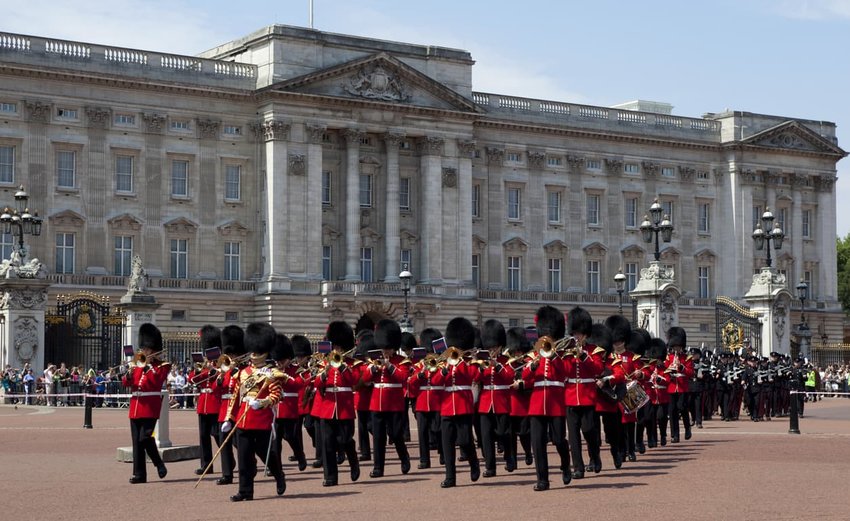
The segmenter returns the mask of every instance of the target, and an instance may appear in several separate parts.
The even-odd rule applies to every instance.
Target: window
[[[241,244],[237,242],[225,242],[224,247],[224,280],[241,280],[240,259]]]
[[[697,179],[700,180],[708,180],[709,178],[709,172],[700,170],[701,171],[697,171]]]
[[[187,131],[190,129],[189,124],[189,120],[183,119],[174,119],[176,120],[171,120],[170,125],[171,130],[183,131]]]
[[[113,123],[119,126],[134,126],[136,121],[135,115],[131,114],[123,114],[119,113],[114,116]]]
[[[753,206],[752,210],[752,228],[754,229],[761,223],[762,211],[760,206]]]
[[[361,282],[372,282],[372,262],[373,252],[372,248],[361,248],[361,256],[360,260],[361,270]]]
[[[133,238],[129,236],[116,236],[114,239],[114,274],[121,276],[129,276],[131,271],[131,263],[133,248]]]
[[[231,136],[238,136],[242,135],[241,127],[234,125],[225,125],[223,128],[223,134]]]
[[[76,109],[62,108],[61,107],[57,109],[57,118],[67,120],[78,120],[78,112]]]
[[[674,201],[663,201],[662,204],[663,211],[663,215],[667,217],[672,224],[674,221]]]
[[[133,192],[133,183],[134,157],[127,155],[117,155],[115,164],[116,172],[116,191],[131,193]]]
[[[548,219],[549,223],[559,223],[561,220],[560,215],[561,197],[561,193],[557,191],[550,191],[547,193],[548,209]]]
[[[58,274],[70,274],[74,272],[74,263],[75,235],[72,233],[56,233],[56,261],[55,272]]]
[[[661,170],[661,175],[664,177],[675,177],[675,173],[674,168],[670,167],[662,167]]]
[[[322,204],[330,207],[331,203],[332,173],[329,171],[322,171]]]
[[[14,239],[11,233],[2,233],[0,236],[0,260],[6,260],[10,259],[12,252],[14,248]]]
[[[521,188],[508,188],[508,204],[507,213],[508,220],[519,220],[521,217]]]
[[[372,175],[360,175],[360,190],[359,194],[360,206],[362,208],[367,208],[372,207]]]
[[[408,271],[412,271],[412,263],[411,261],[412,257],[412,253],[410,249],[401,249],[400,252],[400,271],[404,271],[405,269]]]
[[[399,143],[399,148],[402,150],[408,150],[412,149],[410,141],[406,140],[404,140]]]
[[[698,298],[710,298],[710,267],[706,266],[698,266]]]
[[[400,209],[405,210],[410,210],[410,178],[399,178],[399,205]]]
[[[519,291],[521,288],[521,257],[508,256],[507,289],[513,291]]]
[[[226,165],[225,170],[225,200],[237,201],[241,199],[241,165]]]
[[[638,198],[632,197],[627,197],[625,200],[625,228],[636,228],[638,225],[638,218],[637,214],[638,202]]]
[[[172,310],[171,313],[171,320],[176,321],[182,321],[186,320],[186,311],[184,310]]]
[[[480,185],[474,184],[472,187],[472,194],[471,209],[473,218],[480,218]]]
[[[507,152],[506,155],[506,161],[509,162],[517,163],[521,162],[521,157],[520,153],[514,152]]]
[[[322,246],[322,272],[323,280],[331,280],[332,276],[332,246]]]
[[[600,217],[599,213],[600,209],[600,196],[597,194],[587,194],[587,225],[600,225]]]
[[[476,254],[472,254],[472,282],[475,288],[480,288],[480,255]]]
[[[586,289],[587,293],[596,294],[600,294],[600,262],[597,260],[587,261],[587,284]]]
[[[640,167],[638,164],[634,163],[625,163],[624,166],[624,172],[628,174],[636,174],[640,173]]]
[[[803,277],[804,282],[808,285],[808,292],[809,298],[815,300],[816,293],[813,284],[813,271],[807,270],[803,272]]]
[[[13,103],[3,102],[0,105],[0,113],[15,114],[17,113],[17,104]]]
[[[562,159],[561,157],[553,156],[547,156],[547,165],[553,167],[560,167],[562,164]]]
[[[624,275],[626,276],[625,287],[626,292],[631,292],[636,287],[638,280],[638,263],[625,263]]]
[[[173,196],[188,197],[188,176],[189,162],[184,160],[172,160],[171,177],[171,195]]]
[[[802,236],[805,238],[811,238],[811,210],[802,210]]]
[[[75,184],[75,168],[76,152],[72,151],[59,151],[57,154],[57,186],[61,188],[74,188]]]
[[[11,146],[0,146],[0,183],[15,183],[15,147]]]
[[[363,136],[359,138],[359,144],[365,146],[371,146],[372,142],[371,138],[367,136]]]
[[[239,321],[238,320],[239,313],[235,311],[225,311],[225,321],[230,323],[234,323]]]
[[[548,292],[561,292],[561,259],[557,258],[550,258],[548,261]]]
[[[710,203],[700,203],[699,205],[698,228],[698,232],[703,233],[710,233],[710,225],[711,207]]]
[[[187,278],[188,274],[188,240],[184,239],[170,239],[170,276],[173,278]]]
[[[601,168],[601,161],[597,159],[588,159],[586,162],[586,168],[589,170],[600,170]]]
[[[785,234],[787,236],[791,234],[790,223],[787,219],[787,208],[782,208],[775,214],[776,222],[780,228]]]

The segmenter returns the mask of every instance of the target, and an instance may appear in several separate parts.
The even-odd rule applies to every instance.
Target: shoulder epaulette
[[[593,350],[592,354],[595,355],[606,351],[605,350],[603,347],[598,346]]]

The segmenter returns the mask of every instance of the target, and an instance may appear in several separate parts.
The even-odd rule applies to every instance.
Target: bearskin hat
[[[299,357],[303,357],[310,356],[312,352],[311,344],[308,338],[302,335],[292,335],[291,342],[294,356]]]
[[[565,323],[564,316],[557,308],[547,305],[539,308],[535,315],[535,323],[539,337],[548,336],[556,340],[563,338],[565,335]]]
[[[415,335],[408,332],[403,332],[401,336],[401,340],[400,345],[402,349],[406,351],[410,351],[417,347],[418,347],[417,341]]]
[[[419,342],[420,346],[424,347],[428,353],[434,353],[432,342],[442,337],[442,333],[438,329],[434,328],[426,328],[420,332],[419,338]]]
[[[221,333],[221,337],[224,353],[233,356],[237,356],[245,353],[244,342],[244,332],[241,327],[234,325],[229,325],[222,329]]]
[[[613,344],[623,343],[629,346],[632,329],[628,320],[621,315],[612,315],[607,318],[604,323],[609,328],[611,335]]]
[[[259,322],[253,322],[248,325],[245,331],[244,340],[244,345],[247,353],[269,354],[276,343],[276,333],[273,327],[267,323]]]
[[[531,350],[532,346],[526,335],[525,329],[517,326],[518,327],[509,328],[505,333],[506,339],[505,346],[510,353],[525,353]]]
[[[640,328],[632,330],[629,343],[628,344],[628,349],[639,356],[644,356],[648,347],[650,341],[652,337],[645,329]]]
[[[141,349],[145,348],[150,349],[155,352],[162,351],[162,336],[160,331],[154,324],[148,323],[142,323],[139,329],[138,336],[138,347]]]
[[[395,320],[389,319],[381,319],[375,327],[374,341],[377,348],[382,349],[397,349],[400,347],[402,334],[399,324]]]
[[[292,343],[288,337],[281,333],[277,333],[275,345],[271,352],[271,359],[278,361],[286,359],[294,359],[294,352]]]
[[[612,334],[609,328],[602,324],[592,324],[591,328],[591,332],[587,339],[587,343],[603,348],[607,353],[611,353],[613,349],[613,345]]]
[[[491,319],[486,321],[481,329],[481,340],[483,349],[488,349],[496,347],[504,347],[506,344],[506,332],[504,327],[501,322],[495,319]]]
[[[221,338],[221,332],[219,328],[210,324],[208,324],[201,327],[199,331],[199,346],[201,351],[205,353],[209,348],[222,347]]]
[[[666,358],[667,352],[667,345],[662,339],[658,338],[652,338],[648,345],[646,354],[647,358],[662,361]]]
[[[667,343],[670,348],[679,347],[686,347],[687,343],[687,336],[685,331],[683,328],[676,326],[670,328],[667,332]]]
[[[445,337],[447,345],[456,347],[462,350],[468,350],[473,348],[475,343],[475,328],[469,320],[463,317],[455,317],[449,321],[446,327]]]
[[[334,346],[341,348],[343,351],[347,351],[354,347],[354,334],[350,325],[343,321],[333,321],[328,326],[326,334],[326,339],[331,342]]]
[[[589,312],[583,308],[577,306],[569,312],[568,317],[567,331],[572,336],[579,334],[589,336],[592,332],[593,321]]]

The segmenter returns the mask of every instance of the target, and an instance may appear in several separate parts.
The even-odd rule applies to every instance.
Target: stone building
[[[45,219],[42,236],[26,239],[51,272],[51,298],[84,290],[116,297],[123,293],[133,254],[140,255],[151,278],[149,288],[162,305],[156,319],[164,329],[190,331],[207,322],[221,324],[268,320],[283,331],[321,333],[329,319],[401,318],[403,300],[398,277],[404,263],[415,276],[409,303],[415,327],[444,326],[450,317],[463,314],[477,321],[495,317],[510,325],[530,325],[534,308],[548,302],[565,309],[581,303],[599,319],[618,310],[613,276],[622,268],[631,289],[654,249],[642,241],[639,226],[655,197],[676,226],[672,242],[663,245],[662,262],[673,267],[681,290],[680,319],[695,342],[715,343],[714,296],[741,299],[764,260],[749,238],[760,215],[769,207],[788,236],[774,264],[792,281],[806,279],[811,289],[806,316],[811,327],[838,339],[842,318],[836,296],[836,162],[847,154],[837,145],[834,123],[730,111],[694,118],[672,115],[668,104],[637,101],[612,108],[477,92],[472,85],[473,56],[462,50],[377,40],[276,25],[192,57],[0,32],[0,196],[10,205],[17,186],[23,184]],[[2,238],[3,255],[9,254],[13,237]]]

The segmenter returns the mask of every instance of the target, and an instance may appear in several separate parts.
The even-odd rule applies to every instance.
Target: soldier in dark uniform
[[[744,372],[743,378],[746,401],[746,405],[752,422],[759,421],[758,412],[759,403],[761,388],[761,384],[759,378],[758,357],[754,355],[747,356],[747,365]]]
[[[709,371],[709,367],[708,362],[702,359],[702,351],[695,347],[688,350],[694,362],[694,376],[690,378],[688,392],[688,405],[691,415],[691,424],[698,428],[702,428],[703,414],[702,404],[706,378]]]
[[[789,391],[797,391],[789,396],[793,400],[797,400],[797,408],[799,417],[803,417],[805,399],[805,383],[808,375],[808,371],[803,365],[804,361],[802,357],[797,357],[794,361],[789,373],[788,382]]]
[[[736,364],[734,355],[730,352],[723,352],[720,356],[721,361],[719,387],[721,399],[721,412],[723,421],[730,421],[737,419],[736,402],[737,387],[740,386],[741,372]]]

